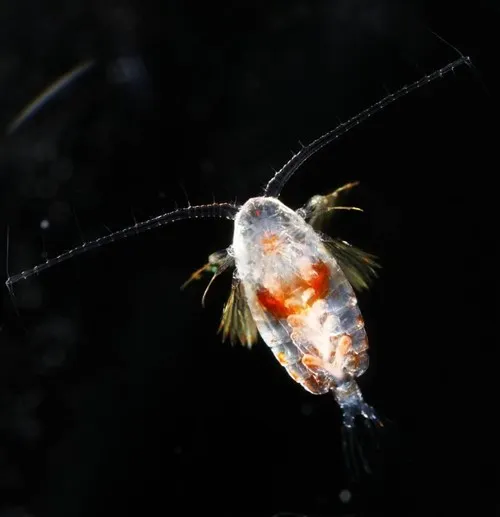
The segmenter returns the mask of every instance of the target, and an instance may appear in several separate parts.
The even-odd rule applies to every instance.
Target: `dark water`
[[[487,1],[461,6],[451,2],[394,1],[246,2],[37,2],[5,1],[0,8],[0,122],[5,129],[0,145],[1,232],[10,239],[0,250],[1,270],[14,274],[81,243],[187,203],[244,200],[259,193],[272,174],[290,158],[292,152],[386,95],[459,57],[456,51],[431,33],[430,28],[471,58],[476,69],[463,68],[397,102],[310,159],[284,189],[281,199],[294,209],[350,180],[362,181],[349,200],[366,211],[340,214],[327,231],[379,256],[383,267],[375,285],[359,299],[370,340],[370,369],[359,381],[366,400],[394,424],[380,438],[382,449],[374,452],[370,436],[362,436],[374,474],[353,484],[343,462],[339,411],[333,398],[312,396],[293,383],[262,342],[251,351],[221,343],[216,331],[232,278],[229,272],[213,283],[204,310],[199,303],[208,278],[181,292],[179,286],[215,251],[230,245],[232,229],[229,221],[187,221],[145,233],[67,261],[14,286],[14,303],[3,289],[0,344],[0,516],[70,517],[139,515],[213,515],[237,517],[375,515],[463,514],[492,515],[497,484],[495,427],[496,389],[497,260],[496,189],[498,97],[498,6]],[[20,112],[51,83],[55,88],[19,120]],[[85,62],[90,65],[57,88],[54,81]]]

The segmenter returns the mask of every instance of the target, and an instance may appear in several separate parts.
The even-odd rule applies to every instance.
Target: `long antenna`
[[[460,65],[464,64],[471,66],[470,58],[462,55],[458,59],[410,84],[404,86],[394,93],[390,94],[345,122],[340,124],[334,129],[328,132],[309,144],[305,146],[288,161],[271,179],[265,187],[263,195],[278,198],[283,188],[293,175],[306,160],[312,156],[322,148],[340,137],[359,124],[380,111],[400,98],[428,84],[452,71]]]
[[[72,249],[29,269],[9,277],[4,284],[12,294],[12,286],[19,281],[28,278],[77,255],[82,254],[91,250],[128,237],[137,234],[178,221],[186,219],[217,218],[224,218],[232,220],[240,207],[230,203],[214,203],[206,205],[191,206],[166,213],[160,215],[117,231],[108,235],[84,243]]]
[[[61,76],[47,87],[33,100],[18,113],[14,120],[10,123],[6,129],[6,134],[11,134],[15,131],[28,119],[33,116],[46,104],[62,90],[94,66],[94,60],[89,60],[80,64]]]

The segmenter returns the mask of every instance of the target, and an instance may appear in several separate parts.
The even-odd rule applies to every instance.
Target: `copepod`
[[[180,220],[202,218],[225,218],[234,221],[233,243],[225,249],[211,254],[207,263],[193,274],[183,286],[207,273],[212,275],[202,299],[215,278],[227,270],[233,270],[232,287],[223,311],[219,328],[223,339],[252,348],[259,335],[291,377],[312,395],[332,393],[341,409],[343,417],[344,452],[351,456],[356,416],[360,416],[366,423],[381,424],[373,408],[364,401],[356,379],[368,369],[368,340],[355,292],[368,288],[379,267],[374,256],[342,240],[325,236],[321,231],[326,220],[337,210],[356,209],[339,202],[345,193],[355,186],[357,182],[348,183],[329,194],[313,196],[303,207],[293,210],[279,200],[282,189],[303,163],[322,148],[398,99],[443,76],[462,64],[471,65],[469,58],[461,55],[458,59],[389,95],[302,148],[270,179],[260,196],[251,198],[242,205],[224,203],[190,206],[160,215],[85,243],[7,279],[5,284],[11,293],[14,284],[75,256],[118,240]]]
[[[235,261],[236,283],[241,285],[241,295],[245,300],[249,314],[244,316],[245,326],[254,325],[262,338],[291,377],[312,394],[323,394],[332,391],[343,412],[344,425],[352,427],[356,413],[375,419],[375,413],[363,400],[359,389],[354,379],[366,371],[368,364],[368,341],[353,285],[360,288],[374,276],[377,265],[373,256],[356,249],[345,242],[321,236],[301,215],[273,197],[257,197],[249,200],[243,205],[235,217],[233,243],[230,252]],[[332,209],[340,208],[328,201],[323,203]],[[338,190],[346,190],[356,184],[352,182]],[[339,192],[334,192],[329,198],[336,199]],[[248,335],[256,335],[255,330],[247,331]]]

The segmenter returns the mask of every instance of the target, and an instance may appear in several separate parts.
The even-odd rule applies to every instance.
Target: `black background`
[[[457,58],[457,53],[430,32],[430,28],[472,58],[475,69],[463,67],[397,102],[312,158],[287,185],[280,199],[296,209],[315,193],[327,193],[347,181],[362,180],[349,200],[366,211],[339,215],[328,231],[378,255],[384,267],[377,283],[359,299],[370,338],[370,370],[359,380],[366,399],[396,425],[373,476],[359,485],[349,484],[341,454],[339,410],[331,396],[314,397],[293,382],[261,341],[252,351],[222,343],[216,329],[230,286],[230,273],[216,281],[209,293],[205,310],[200,305],[204,282],[181,292],[178,287],[213,252],[230,244],[232,230],[230,221],[186,221],[137,236],[70,260],[16,286],[14,304],[4,288],[0,340],[0,500],[2,517],[164,515],[272,516],[282,511],[311,516],[363,515],[495,514],[496,474],[497,253],[498,46],[499,8],[493,3],[346,0],[310,2],[50,1],[5,1],[0,8],[0,122],[5,126],[50,83],[85,59],[94,59],[94,67],[64,90],[11,134],[4,134],[0,144],[1,232],[10,228],[9,271],[14,274],[85,241],[187,203],[244,200],[259,193],[272,174],[295,150],[386,95]],[[339,493],[347,487],[353,496],[349,503],[340,502]]]

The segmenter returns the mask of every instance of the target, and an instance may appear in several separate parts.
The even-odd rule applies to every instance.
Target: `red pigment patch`
[[[328,292],[329,288],[329,280],[330,272],[328,266],[323,262],[317,262],[311,266],[315,274],[308,282],[309,286],[314,289],[315,293],[314,300],[320,299],[325,297]]]
[[[262,288],[257,291],[257,297],[259,304],[276,318],[280,319],[288,317],[293,311],[285,305],[285,299],[282,297],[275,296],[269,292],[269,290],[265,288]]]
[[[318,262],[311,265],[313,273],[307,280],[299,276],[297,276],[289,283],[281,287],[278,294],[274,294],[264,287],[257,290],[257,297],[259,304],[273,316],[278,319],[284,319],[291,315],[300,313],[310,308],[314,302],[325,297],[328,293],[329,289],[330,272],[328,266],[323,262]],[[315,292],[306,302],[302,302],[301,295],[307,289],[311,289]]]

